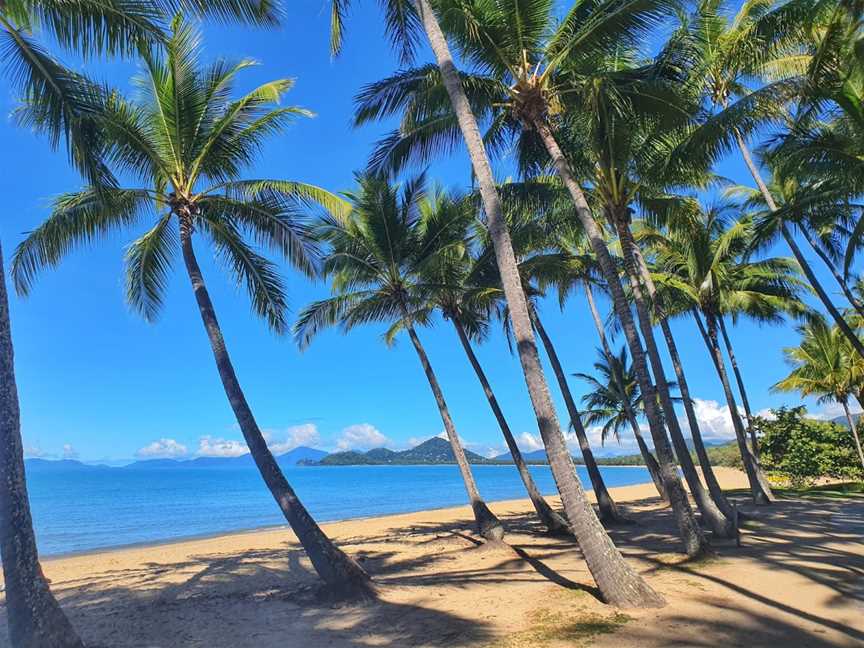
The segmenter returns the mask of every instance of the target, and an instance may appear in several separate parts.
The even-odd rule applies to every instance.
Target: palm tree
[[[0,37],[4,50],[3,71],[16,93],[28,107],[17,116],[24,125],[47,136],[53,148],[64,142],[72,162],[86,177],[100,181],[112,180],[100,156],[99,131],[88,118],[101,98],[101,91],[92,81],[61,63],[34,36],[35,32],[69,50],[85,56],[133,53],[133,44],[140,42],[158,43],[162,39],[163,9],[179,3],[145,2],[106,4],[98,0],[79,0],[75,2],[10,0],[0,3]],[[47,648],[83,645],[58,605],[41,573],[27,499],[17,401],[13,374],[11,337],[4,282],[0,318],[0,335],[3,341],[3,398],[0,470],[10,478],[3,481],[0,501],[7,501],[0,524],[0,560],[3,564],[10,637],[13,645],[39,645]],[[279,13],[273,3],[254,0],[193,0],[182,4],[195,14],[274,24]]]
[[[754,500],[765,503],[772,499],[771,491],[746,436],[738,411],[719,343],[720,320],[727,314],[745,313],[764,322],[777,322],[787,312],[799,313],[803,307],[797,299],[800,288],[795,266],[786,259],[772,257],[753,262],[745,256],[751,251],[754,229],[749,218],[731,223],[728,214],[734,207],[730,205],[721,205],[705,210],[700,208],[676,219],[676,223],[665,234],[646,226],[637,236],[650,245],[655,259],[655,280],[669,294],[670,309],[682,313],[693,313],[723,386]],[[705,318],[706,327],[702,323],[701,316]]]
[[[475,220],[473,200],[438,191],[429,195],[424,207],[425,219],[449,223],[447,230],[450,236],[457,237],[454,241],[439,241],[439,248],[449,248],[449,254],[438,254],[436,261],[423,267],[424,281],[435,288],[430,295],[429,308],[439,310],[444,318],[452,323],[464,351],[478,379],[502,433],[515,465],[537,514],[551,534],[572,534],[569,524],[549,506],[536,485],[486,375],[473,349],[472,341],[482,341],[487,331],[490,313],[501,292],[497,285],[488,287],[489,254],[471,256],[473,234],[469,231]],[[450,245],[461,241],[466,245]]]
[[[628,426],[633,433],[652,479],[660,495],[665,499],[665,494],[658,466],[641,434],[636,414],[642,407],[638,381],[629,363],[625,346],[617,354],[613,354],[603,336],[604,348],[598,350],[601,359],[593,364],[596,375],[579,372],[572,374],[588,384],[590,391],[581,398],[586,407],[584,420],[587,425],[601,424],[601,438],[604,443],[611,436],[620,441],[621,431]]]
[[[576,475],[558,420],[539,358],[526,298],[522,290],[518,266],[491,167],[478,124],[437,16],[428,0],[414,0],[410,6],[394,0],[386,4],[391,35],[408,34],[401,42],[411,44],[411,28],[421,24],[435,57],[440,77],[471,161],[503,286],[525,380],[552,471],[568,518],[585,556],[587,564],[605,600],[615,605],[633,607],[654,607],[664,605],[664,600],[628,566],[603,528],[586,499],[583,489]],[[334,0],[332,46],[337,51],[341,34],[341,22],[347,2],[343,0]]]
[[[492,124],[485,138],[500,151],[511,137],[518,138],[517,150],[544,150],[576,208],[576,213],[611,291],[616,314],[620,320],[644,394],[654,392],[641,342],[613,261],[600,228],[594,220],[570,159],[564,155],[558,141],[561,112],[568,94],[592,85],[597,61],[632,42],[664,15],[661,1],[624,5],[612,0],[598,4],[576,5],[556,29],[549,1],[536,0],[527,4],[489,3],[461,3],[458,10],[444,11],[445,27],[456,38],[465,58],[489,74],[463,75],[461,86],[466,110],[476,110]],[[367,88],[361,97],[357,118],[360,122],[402,112],[402,132],[385,140],[375,159],[392,160],[398,164],[420,160],[452,143],[454,130],[461,122],[456,110],[443,104],[440,84],[448,85],[446,78],[423,68],[403,73]],[[694,517],[680,480],[661,414],[653,398],[647,398],[647,419],[686,553],[696,556],[708,550],[708,543]],[[593,106],[576,107],[574,120],[590,113]],[[470,137],[481,144],[479,131]]]
[[[381,177],[364,176],[358,177],[359,191],[349,194],[353,207],[351,214],[343,219],[327,219],[321,228],[321,234],[333,248],[324,262],[324,274],[333,278],[333,297],[315,302],[304,308],[294,326],[294,334],[301,348],[306,347],[315,335],[326,326],[340,325],[345,332],[357,325],[373,321],[388,321],[392,325],[385,338],[391,342],[399,330],[406,330],[417,354],[433,394],[472,507],[479,534],[490,540],[500,540],[504,534],[502,525],[481,498],[439,383],[414,325],[428,322],[427,299],[431,286],[422,281],[422,271],[427,264],[434,263],[437,255],[446,253],[449,246],[463,246],[463,237],[448,235],[448,227],[461,232],[460,220],[437,218],[434,210],[423,209],[425,179],[422,175],[406,183],[401,191]]]
[[[223,386],[249,450],[267,486],[322,579],[337,596],[367,596],[373,591],[367,574],[327,538],[294,493],[267,446],[237,378],[193,246],[194,234],[204,234],[237,282],[248,291],[253,309],[276,333],[286,330],[284,286],[274,264],[254,250],[247,237],[285,257],[294,266],[309,276],[315,272],[317,250],[298,214],[304,203],[315,201],[336,212],[344,207],[344,202],[318,187],[290,181],[239,179],[243,168],[252,162],[265,137],[281,131],[296,117],[309,114],[304,109],[288,106],[272,107],[291,86],[290,80],[277,80],[262,85],[238,99],[230,100],[233,79],[252,63],[218,61],[203,69],[199,64],[201,37],[191,25],[177,18],[163,52],[142,51],[145,72],[138,81],[145,94],[142,102],[131,103],[117,93],[108,94],[100,112],[93,116],[107,143],[106,156],[118,169],[142,180],[143,188],[91,186],[55,199],[50,217],[24,240],[15,253],[11,272],[19,293],[27,295],[39,270],[57,265],[70,250],[123,228],[148,221],[149,229],[129,246],[126,255],[126,292],[130,305],[150,321],[158,314],[173,258],[180,250]]]
[[[855,442],[861,463],[864,468],[864,454],[855,421],[849,409],[849,397],[860,392],[864,383],[864,366],[838,327],[830,327],[821,316],[815,316],[799,329],[802,339],[798,346],[784,349],[787,360],[794,368],[788,376],[774,385],[773,390],[787,392],[794,391],[800,393],[802,397],[816,396],[819,403],[836,402],[842,406]]]
[[[692,21],[695,34],[693,42],[699,49],[697,72],[692,77],[701,81],[703,94],[711,109],[708,116],[680,147],[675,157],[686,164],[709,164],[731,147],[736,147],[775,221],[774,228],[785,241],[820,301],[860,356],[864,357],[864,344],[833,303],[797,243],[791,228],[789,212],[780,208],[750,150],[746,139],[765,124],[782,117],[789,103],[800,96],[808,85],[804,73],[819,67],[825,57],[814,55],[803,31],[805,25],[820,23],[825,11],[832,12],[832,3],[815,3],[810,0],[790,0],[767,12],[759,2],[745,2],[730,21],[719,9],[720,0],[704,0],[699,6]],[[777,79],[753,91],[749,91],[754,79]]]

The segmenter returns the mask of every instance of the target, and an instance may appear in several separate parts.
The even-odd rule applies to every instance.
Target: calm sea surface
[[[84,471],[34,472],[27,477],[38,545],[43,556],[247,529],[286,523],[255,469],[174,469],[162,470],[119,469]],[[465,504],[466,496],[456,465],[427,466],[382,466],[284,467],[287,479],[318,521],[328,521],[416,511]],[[473,466],[481,496],[491,501],[526,497],[514,466]],[[601,467],[608,487],[650,482],[648,472],[642,467]],[[556,492],[548,466],[531,466],[531,470],[543,494]],[[590,485],[584,469],[578,468],[583,484]]]

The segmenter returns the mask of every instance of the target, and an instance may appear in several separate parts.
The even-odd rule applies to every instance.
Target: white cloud
[[[37,445],[31,445],[29,446],[25,445],[23,449],[24,457],[27,458],[44,458],[50,455],[47,452],[43,451],[41,447]]]
[[[543,449],[544,445],[539,435],[535,435],[528,432],[522,432],[517,439],[517,444],[520,448],[522,450],[526,452],[532,452],[538,450]]]
[[[68,460],[71,459],[78,459],[79,455],[78,451],[70,444],[68,443],[63,445],[62,450],[62,459]]]
[[[336,442],[336,447],[338,451],[355,450],[367,450],[384,446],[390,443],[389,439],[376,428],[373,425],[366,423],[350,425],[342,430]]]
[[[845,417],[845,412],[841,404],[834,402],[829,402],[822,405],[818,411],[810,412],[809,415],[813,418],[823,420],[830,420],[839,417]],[[854,414],[861,412],[861,408],[856,405],[853,400],[849,404],[850,411]]]
[[[717,401],[694,398],[693,403],[696,417],[703,437],[707,440],[724,440],[736,438],[728,406],[721,406]]]
[[[303,425],[292,426],[281,432],[273,430],[265,430],[263,434],[271,451],[277,455],[283,454],[300,446],[309,446],[314,447],[320,444],[320,436],[316,425],[311,423],[301,424]]]
[[[176,458],[185,456],[188,452],[187,447],[173,439],[167,438],[161,438],[143,447],[136,451],[135,456],[142,459],[169,458]]]
[[[199,438],[199,444],[195,455],[203,457],[235,457],[243,455],[249,452],[248,448],[244,442],[235,440],[228,440],[220,438],[216,438],[208,435]]]

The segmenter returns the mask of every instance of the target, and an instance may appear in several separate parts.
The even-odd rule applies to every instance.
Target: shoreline
[[[131,550],[161,547],[188,542],[266,532],[283,529],[291,532],[287,521],[277,523],[265,524],[242,528],[211,531],[152,540],[148,540],[57,552],[40,552],[40,558],[43,562]],[[420,508],[410,508],[402,511],[377,514],[369,514],[316,520],[321,526],[344,523],[373,520],[404,515],[421,514],[425,512],[449,511],[467,507],[466,504],[449,504]],[[354,468],[358,467],[393,468],[408,466],[409,464],[396,464],[368,465],[357,464],[334,466],[297,466],[304,468]],[[505,506],[527,501],[527,497],[497,499],[492,498],[485,500],[491,505],[501,505]],[[623,486],[609,487],[610,493],[622,489],[645,486],[653,483],[646,471],[645,481]],[[601,465],[600,468],[633,468],[646,469],[645,465]],[[590,482],[582,481],[587,495],[593,502],[593,491]],[[496,463],[498,464],[475,464],[479,466],[514,467],[514,464]],[[429,467],[454,464],[410,464],[413,467]],[[544,498],[558,500],[558,493],[543,494]],[[530,467],[548,467],[548,464],[529,464]],[[577,469],[585,467],[581,464],[577,464]]]
[[[45,554],[40,553],[40,559],[42,563],[58,562],[69,559],[74,559],[168,547],[174,547],[201,542],[224,540],[228,541],[259,534],[268,534],[276,532],[284,532],[295,537],[287,521],[279,524],[263,525],[250,528],[192,535],[153,541],[148,541],[59,553]],[[470,513],[470,505],[460,504],[411,510],[380,515],[369,515],[319,521],[319,525],[323,528],[361,523],[384,523],[396,521],[400,518],[421,516],[430,514],[436,516]],[[640,498],[642,489],[651,488],[650,497],[657,497],[651,481],[609,488],[610,495],[624,503],[631,499],[633,492],[639,492]],[[493,508],[509,509],[530,507],[530,500],[526,497],[486,501]],[[560,496],[543,494],[544,498],[557,507],[560,502]],[[592,489],[586,488],[585,493],[591,503],[597,503]]]

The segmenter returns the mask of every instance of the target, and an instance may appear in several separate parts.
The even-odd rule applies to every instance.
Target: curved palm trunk
[[[851,328],[829,297],[795,241],[793,236],[785,222],[781,222],[781,233],[783,237],[803,271],[808,281],[816,292],[818,297],[837,325],[853,346],[858,354],[864,359],[864,344]],[[777,211],[777,206],[770,192],[753,160],[748,148],[741,134],[736,129],[735,134],[739,149],[745,162],[767,205],[772,212]]]
[[[774,496],[758,461],[749,447],[744,428],[731,387],[717,336],[717,324],[712,314],[706,313],[707,332],[702,325],[701,321],[697,316],[696,320],[712,358],[723,388],[734,430],[754,502],[758,504],[768,504],[774,501]]]
[[[606,532],[587,500],[576,473],[557,419],[539,359],[518,267],[489,162],[477,123],[463,89],[446,40],[428,0],[412,0],[433,51],[470,157],[480,192],[487,223],[494,249],[525,379],[552,472],[566,513],[590,571],[603,598],[611,604],[624,607],[655,607],[664,605],[665,601],[628,565]]]
[[[463,326],[456,318],[451,318],[460,341],[480,383],[501,430],[508,448],[531,501],[540,520],[545,525],[549,532],[558,535],[571,535],[572,533],[568,524],[560,515],[553,510],[543,497],[534,481],[486,376],[474,352]]]
[[[183,258],[223,386],[246,443],[264,481],[310,559],[316,571],[335,596],[368,598],[374,594],[374,588],[370,578],[358,564],[338,548],[323,532],[293,491],[269,449],[243,393],[226,347],[219,323],[192,246],[192,225],[189,218],[180,215],[180,235]]]
[[[608,491],[592,452],[589,441],[567,381],[557,353],[535,309],[529,306],[534,325],[543,345],[562,394],[583,458],[598,504],[600,519],[608,523],[627,521],[618,510],[616,505]]]
[[[2,255],[0,249],[0,558],[4,572],[6,614],[11,645],[17,648],[83,648],[83,643],[53,595],[39,563],[27,492],[20,424],[19,404],[14,372],[14,357]]]
[[[857,432],[855,421],[849,409],[847,400],[840,401],[841,402],[852,434],[855,442],[860,461],[862,465],[864,469],[864,454],[859,436]]]
[[[629,278],[638,319],[652,368],[667,426],[681,469],[703,519],[715,535],[722,537],[732,537],[736,534],[732,518],[725,515],[704,488],[697,472],[682,432],[674,406],[665,372],[654,335],[651,319],[640,279],[643,275],[641,269],[642,261],[637,259],[639,252],[625,216],[620,212],[611,211],[609,215],[621,241],[625,270]],[[652,300],[676,369],[683,377],[683,373],[672,333],[661,307],[657,301]],[[687,421],[699,432],[694,413],[693,419]],[[644,274],[654,286],[649,272]]]
[[[721,335],[724,341],[724,345],[728,354],[744,409],[748,424],[748,429],[754,455],[758,460],[759,452],[758,440],[754,424],[754,420],[742,375],[739,368],[732,344],[725,325],[725,320],[721,314],[717,318]]]
[[[680,480],[672,451],[657,407],[654,387],[651,381],[643,349],[616,270],[603,237],[591,213],[584,195],[569,166],[548,124],[538,120],[532,124],[542,140],[559,176],[571,195],[579,219],[585,231],[612,295],[614,310],[621,323],[632,356],[634,369],[640,384],[646,415],[657,455],[664,484],[686,553],[691,556],[697,556],[708,550],[707,540],[696,521],[686,493]]]
[[[660,473],[659,466],[655,458],[651,453],[641,433],[635,413],[626,398],[622,398],[622,405],[636,440],[642,457],[661,498],[668,500]],[[584,288],[589,306],[608,365],[612,368],[616,361],[607,340],[605,329],[594,299],[593,291],[589,282],[584,280]],[[624,385],[618,384],[619,390],[623,396],[626,390]]]
[[[801,227],[800,230],[805,239],[817,255],[829,270],[842,291],[847,300],[860,316],[864,317],[864,304],[858,299],[850,288],[846,279],[837,269],[833,262],[820,246],[812,231],[805,227]]]
[[[420,361],[434,396],[458,467],[468,494],[480,535],[489,540],[501,540],[504,535],[504,529],[500,522],[481,498],[454,424],[436,376],[417,334],[405,313],[404,324]]]
[[[724,530],[727,536],[734,533],[733,524],[734,512],[720,486],[705,448],[686,377],[674,337],[666,313],[647,264],[628,227],[627,233],[639,272],[654,308],[655,315],[660,324],[678,382],[693,443],[709,493],[714,503],[725,518]],[[687,450],[688,462],[690,454]]]

